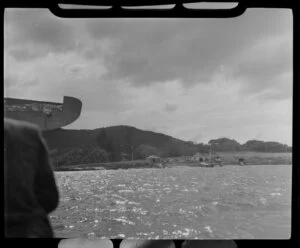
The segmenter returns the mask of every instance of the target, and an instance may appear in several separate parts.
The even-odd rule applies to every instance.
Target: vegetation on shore
[[[152,163],[146,160],[120,161],[116,162],[96,163],[80,164],[65,166],[55,166],[55,171],[67,171],[90,170],[102,170],[107,169],[111,170],[118,169],[145,168],[159,168],[183,166],[195,167],[199,167],[199,162],[191,161],[189,156],[183,156],[185,157],[163,158],[161,159],[161,163]],[[222,166],[231,165],[240,165],[239,160],[241,158],[243,158],[245,162],[245,166],[250,165],[275,165],[292,164],[292,157],[291,153],[272,153],[250,152],[243,152],[235,153],[225,152],[221,152],[217,154],[222,158]]]
[[[190,157],[196,153],[207,154],[214,152],[218,154],[223,160],[223,164],[234,164],[239,163],[240,158],[244,159],[247,164],[280,164],[291,163],[291,159],[286,159],[285,153],[291,154],[292,148],[286,145],[275,142],[268,142],[253,140],[248,141],[243,145],[232,139],[226,138],[222,138],[210,140],[207,144],[180,140],[164,134],[141,130],[133,127],[125,126],[115,126],[91,130],[66,130],[62,129],[47,131],[43,133],[51,152],[51,156],[53,165],[56,169],[65,168],[72,168],[79,165],[103,164],[105,168],[147,167],[153,166],[149,164],[144,159],[151,155],[156,155],[162,158],[179,157],[185,156]],[[270,156],[264,154],[278,154],[282,155]]]

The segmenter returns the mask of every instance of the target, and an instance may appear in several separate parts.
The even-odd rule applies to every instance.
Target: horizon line
[[[119,127],[121,126],[133,128],[144,131],[149,132],[160,134],[167,136],[168,136],[174,139],[178,139],[185,142],[192,142],[198,144],[208,144],[209,141],[219,139],[225,138],[228,139],[233,140],[242,145],[246,144],[249,141],[254,141],[271,142],[278,143],[282,145],[285,145],[291,148],[292,148],[292,145],[285,144],[278,141],[269,141],[254,139],[250,139],[243,143],[243,144],[236,140],[237,139],[231,138],[225,137],[225,136],[217,138],[211,138],[207,143],[201,142],[197,142],[190,140],[184,140],[180,138],[177,138],[167,134],[160,132],[148,130],[143,129],[128,125],[120,124],[121,125],[103,126],[104,127],[85,129],[87,128],[80,129],[76,129],[72,128],[68,129],[64,127],[57,129],[66,130],[85,131],[91,131],[99,129],[114,127]],[[48,131],[54,131],[52,130],[45,130]]]

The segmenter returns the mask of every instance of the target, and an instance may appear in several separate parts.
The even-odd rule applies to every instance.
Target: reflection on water
[[[57,210],[51,214],[51,221],[54,227],[56,235],[62,237],[82,237],[129,238],[174,239],[178,238],[199,239],[249,239],[254,238],[265,239],[284,239],[290,237],[291,210],[291,165],[264,165],[262,166],[229,166],[218,168],[199,168],[181,167],[162,169],[139,169],[69,172],[57,172],[56,174],[61,196],[61,201]]]

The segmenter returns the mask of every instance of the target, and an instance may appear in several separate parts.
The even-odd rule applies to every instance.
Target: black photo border
[[[127,0],[120,1],[108,0],[64,0],[42,0],[38,1],[30,0],[16,0],[6,1],[2,5],[2,40],[4,43],[4,16],[5,8],[47,8],[54,14],[60,17],[66,18],[81,15],[80,17],[103,18],[120,18],[124,17],[139,18],[147,17],[160,18],[203,18],[207,17],[224,18],[228,18],[238,16],[244,13],[247,8],[275,8],[288,9],[292,10],[293,20],[293,97],[292,162],[292,209],[291,238],[286,240],[274,240],[256,239],[250,240],[242,239],[234,240],[238,248],[242,247],[300,247],[300,149],[300,67],[300,7],[297,6],[297,0],[282,0],[278,1],[262,0],[246,0],[234,1],[218,0],[220,1],[208,0],[204,2],[239,2],[238,6],[230,10],[209,10],[185,9],[182,4],[187,3],[200,2],[202,1],[184,0],[139,0],[141,1]],[[12,239],[4,238],[5,243],[5,247],[58,247],[58,244],[62,238],[44,239]],[[59,8],[58,4],[78,4],[93,5],[114,6],[109,9],[102,9],[98,10],[92,9],[82,11],[63,9]],[[169,4],[176,4],[175,8],[169,9],[154,9],[150,10],[130,9],[123,9],[119,6],[164,5]],[[119,247],[120,239],[112,240],[114,248]],[[174,240],[176,247],[180,247],[183,240]],[[2,67],[2,75],[4,75],[4,68]],[[2,50],[2,56],[4,59],[4,51]]]

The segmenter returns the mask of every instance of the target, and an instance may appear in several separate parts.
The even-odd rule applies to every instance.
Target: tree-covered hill
[[[43,134],[45,138],[50,149],[60,148],[64,148],[76,146],[95,145],[99,144],[104,133],[105,133],[106,138],[119,145],[124,146],[130,144],[134,146],[137,146],[141,144],[145,144],[150,145],[156,147],[160,147],[167,142],[174,139],[172,137],[164,134],[141,130],[133,127],[127,126],[111,126],[113,127],[108,127],[91,130],[77,130],[59,129],[46,131],[45,130]]]
[[[92,130],[75,130],[59,129],[42,132],[50,149],[52,157],[55,159],[57,165],[68,165],[82,163],[90,163],[125,160],[142,159],[150,155],[157,155],[163,157],[190,156],[198,152],[203,153],[207,153],[211,151],[216,152],[239,152],[243,151],[266,152],[291,152],[292,148],[286,145],[281,144],[277,142],[269,142],[253,140],[248,141],[243,145],[233,139],[226,138],[212,139],[206,144],[201,143],[197,144],[190,141],[185,141],[160,133],[138,129],[134,127],[121,125],[117,126],[105,127]]]

